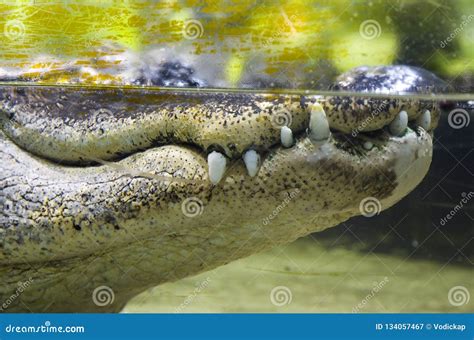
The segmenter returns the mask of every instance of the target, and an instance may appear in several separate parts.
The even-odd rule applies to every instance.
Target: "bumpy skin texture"
[[[430,109],[432,120],[430,129],[437,125],[439,109],[434,102],[416,100],[361,98],[347,96],[320,98],[310,96],[263,94],[196,92],[103,89],[76,89],[52,87],[20,88],[7,86],[0,94],[0,123],[4,132],[19,145],[36,155],[56,161],[75,164],[90,163],[98,159],[111,160],[157,144],[185,143],[195,145],[208,152],[216,148],[232,158],[239,158],[247,149],[254,149],[262,152],[279,143],[280,128],[286,124],[296,134],[305,131],[308,126],[310,112],[309,107],[312,102],[322,102],[331,128],[345,133],[375,131],[389,124],[401,110],[407,111],[410,120],[414,120],[424,112]],[[411,67],[393,66],[374,68],[358,68],[339,77],[334,87],[345,91],[386,93],[391,94],[443,90],[443,82],[427,71]]]
[[[438,125],[440,111],[436,102],[416,99],[407,99],[401,98],[393,99],[376,97],[368,98],[355,98],[348,96],[342,97],[332,97],[323,103],[324,108],[332,113],[331,127],[346,133],[378,130],[389,124],[401,110],[405,110],[408,114],[410,121],[415,119],[427,109],[431,112],[431,130]],[[359,67],[341,75],[332,86],[332,90],[364,93],[389,94],[421,94],[440,93],[450,91],[447,85],[433,74],[420,68],[400,65],[393,66]]]
[[[40,156],[58,161],[73,163],[92,161],[98,158],[107,160],[158,144],[186,143],[196,145],[207,151],[217,146],[230,157],[239,158],[244,151],[252,147],[264,151],[279,141],[281,121],[286,121],[297,133],[306,128],[309,115],[299,96],[285,96],[246,94],[196,93],[169,91],[125,90],[108,89],[98,90],[82,90],[59,88],[41,88],[19,89],[14,87],[5,90],[0,96],[0,105],[4,114],[0,114],[0,120],[4,131],[21,146]],[[39,139],[40,143],[31,142]],[[64,121],[66,114],[68,119]]]
[[[272,97],[249,94],[235,97],[213,94],[183,95],[171,105],[149,112],[151,122],[162,119],[164,129],[156,128],[154,137],[139,138],[148,124],[138,125],[136,116],[123,109],[123,101],[107,106],[108,129],[98,133],[96,116],[87,114],[95,111],[94,99],[104,105],[114,101],[114,94],[91,95],[94,100],[90,100],[82,93],[86,116],[81,118],[78,109],[65,110],[66,119],[48,126],[45,121],[61,117],[53,106],[62,89],[46,93],[39,91],[10,88],[2,94],[2,130],[0,134],[0,204],[2,208],[0,218],[0,301],[10,301],[5,311],[68,311],[119,311],[129,299],[145,289],[167,281],[176,280],[329,227],[361,213],[359,203],[366,197],[377,197],[383,209],[390,207],[412,190],[427,173],[431,159],[432,145],[430,134],[419,127],[409,128],[402,137],[394,137],[383,129],[356,138],[334,131],[328,140],[315,142],[306,135],[309,103],[320,99],[289,96]],[[210,183],[204,149],[214,144],[229,152],[228,166],[223,179],[217,186]],[[277,145],[279,136],[272,124],[272,112],[283,105],[292,115],[292,126],[297,136],[294,146],[286,148]],[[252,145],[263,151],[261,166],[255,178],[249,176],[238,154]],[[71,154],[83,145],[77,142],[81,133],[86,133],[88,145],[68,161],[77,165],[67,166],[51,159],[64,160],[71,140],[64,140],[64,146],[57,146],[65,137],[68,124],[78,130],[68,130],[74,144]],[[104,284],[114,291],[114,303],[102,307],[97,305],[92,298],[94,289]],[[32,285],[13,299],[7,299],[16,292],[18,281],[30,280]],[[330,124],[339,113],[333,107],[326,110]],[[200,214],[193,214],[189,201],[198,202]],[[376,146],[368,150],[361,145],[368,139]],[[113,162],[101,160],[101,165],[87,163],[99,159],[117,160]],[[79,99],[68,91],[69,104]],[[162,140],[166,145],[157,146],[148,140]],[[129,135],[116,129],[124,128],[126,118]],[[31,102],[46,104],[36,110]],[[134,101],[125,95],[134,113]],[[128,143],[138,140],[145,144]],[[117,153],[128,153],[127,158]]]

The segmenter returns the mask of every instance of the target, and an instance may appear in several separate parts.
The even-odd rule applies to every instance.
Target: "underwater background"
[[[297,91],[325,91],[337,75],[360,65],[403,64],[423,67],[445,79],[451,86],[450,94],[440,94],[432,98],[440,102],[444,112],[434,138],[435,143],[431,170],[419,187],[396,206],[368,217],[362,216],[284,247],[243,259],[209,272],[174,283],[165,284],[139,295],[126,307],[125,312],[474,312],[474,121],[474,4],[471,0],[317,1],[31,1],[0,1],[0,78],[6,79],[17,72],[26,70],[47,82],[64,84],[63,66],[69,63],[99,69],[112,69],[125,60],[133,62],[175,60],[196,69],[196,74],[209,80],[208,86],[223,88],[291,89]]]

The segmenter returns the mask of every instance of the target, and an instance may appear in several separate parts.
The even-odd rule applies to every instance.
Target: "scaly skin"
[[[3,91],[0,139],[0,203],[2,207],[0,218],[0,301],[8,301],[5,311],[64,312],[96,312],[119,311],[129,299],[147,288],[195,274],[337,224],[361,213],[359,203],[367,197],[375,197],[384,210],[399,201],[420,182],[428,170],[431,159],[432,145],[430,134],[420,127],[409,128],[398,138],[381,129],[356,138],[334,131],[328,139],[315,142],[305,131],[309,118],[310,102],[321,101],[326,110],[331,127],[345,114],[349,131],[360,127],[360,117],[352,120],[333,103],[316,97],[240,95],[183,94],[172,105],[167,102],[155,110],[145,111],[154,97],[150,94],[122,114],[115,110],[132,101],[133,94],[117,97],[110,93],[86,95],[66,92],[71,106],[80,99],[86,115],[81,118],[79,109],[57,111],[55,103],[62,90],[19,89],[11,88]],[[213,146],[224,149],[230,158],[223,178],[217,186],[210,183],[204,150]],[[296,139],[293,147],[285,148],[278,144],[279,132],[271,123],[277,108],[290,113]],[[250,177],[239,155],[251,146],[263,153],[261,165],[256,177]],[[94,289],[105,284],[114,291],[114,303],[101,307],[92,298]],[[32,284],[14,299],[8,298],[17,292],[18,281],[28,281]],[[96,121],[97,108],[109,110],[104,120]],[[388,110],[375,119],[376,124],[393,114]],[[369,150],[361,146],[368,138],[376,145]],[[101,131],[96,128],[105,121],[107,128]],[[64,141],[65,131],[70,131],[71,139]],[[34,103],[45,103],[43,107],[35,109]],[[197,202],[198,213],[193,212],[193,202]],[[159,147],[149,139],[164,142]],[[421,114],[418,110],[410,118],[415,118]],[[57,162],[64,159],[73,166]],[[375,130],[370,123],[364,129]],[[48,119],[57,123],[44,124]],[[228,110],[217,114],[222,107]]]

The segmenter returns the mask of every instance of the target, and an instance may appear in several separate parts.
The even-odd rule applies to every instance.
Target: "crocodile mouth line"
[[[300,140],[306,138],[317,144],[331,142],[342,151],[363,156],[374,147],[382,147],[391,141],[390,136],[401,137],[411,128],[416,132],[418,126],[430,132],[436,124],[435,120],[439,113],[428,104],[423,111],[418,106],[416,112],[407,104],[390,107],[385,100],[352,98],[349,110],[353,116],[360,116],[360,120],[341,125],[342,121],[347,121],[348,101],[347,97],[296,96],[292,95],[284,96],[245,94],[207,94],[199,93],[188,96],[169,92],[163,97],[153,96],[154,91],[133,91],[124,98],[120,97],[122,93],[79,91],[61,88],[21,89],[14,87],[2,94],[0,122],[3,130],[12,141],[25,150],[39,157],[64,166],[92,166],[112,163],[151,148],[174,145],[184,147],[207,157],[209,178],[213,184],[219,183],[229,163],[242,159],[251,178],[256,175],[262,161],[282,148],[290,149]],[[381,122],[374,126],[370,122],[378,115],[383,116]],[[374,107],[381,112],[368,112]]]
[[[415,120],[409,122],[407,113],[403,111],[396,115],[390,124],[376,130],[347,133],[332,127],[323,107],[327,101],[323,100],[309,102],[298,124],[291,128],[283,123],[276,121],[283,126],[272,125],[272,129],[279,130],[280,139],[269,139],[266,146],[249,145],[237,157],[218,144],[213,141],[208,142],[209,147],[205,149],[200,145],[191,141],[185,142],[171,139],[165,142],[149,137],[153,141],[144,147],[137,147],[128,153],[116,154],[108,159],[87,154],[80,149],[76,149],[73,143],[69,143],[67,152],[74,152],[90,162],[79,163],[43,155],[39,152],[31,152],[48,161],[64,166],[83,167],[109,165],[126,173],[163,180],[171,180],[169,176],[146,172],[140,172],[135,169],[127,169],[120,166],[118,161],[140,152],[153,148],[163,147],[172,145],[190,149],[207,158],[209,178],[213,184],[219,183],[228,167],[232,167],[241,158],[245,165],[249,176],[254,177],[263,161],[282,149],[290,149],[300,141],[307,138],[317,145],[324,143],[331,143],[339,150],[355,156],[365,157],[372,148],[383,148],[395,138],[401,138],[409,131],[418,131],[418,126],[429,132],[431,125],[431,112],[427,110]],[[8,120],[3,119],[3,126],[13,131],[22,129],[21,123],[12,121],[19,110],[11,109],[6,113]],[[27,145],[18,145],[27,151],[35,145],[40,145],[44,144],[41,134],[31,135],[37,139],[31,142]],[[103,108],[99,113],[106,113],[106,119],[115,117],[110,108]],[[171,177],[175,181],[188,181],[177,177]],[[4,113],[9,106],[8,102],[4,107]],[[22,114],[31,115],[26,109]],[[92,122],[97,122],[97,116]],[[17,143],[14,137],[13,142]],[[276,116],[276,120],[281,117]]]

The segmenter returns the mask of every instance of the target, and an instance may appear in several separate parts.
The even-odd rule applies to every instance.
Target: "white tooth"
[[[373,143],[369,141],[365,141],[363,144],[363,147],[367,150],[371,150],[373,147]]]
[[[429,110],[426,110],[424,113],[417,118],[416,123],[417,125],[422,127],[424,130],[428,130],[430,128],[431,124],[431,114]]]
[[[395,136],[402,136],[405,132],[407,128],[408,120],[408,115],[406,111],[401,111],[393,120],[390,124],[389,127],[390,132]]]
[[[324,110],[320,104],[314,103],[311,108],[311,111],[309,127],[309,135],[310,139],[317,141],[321,141],[329,138],[330,132],[329,128],[329,124]]]
[[[288,127],[287,126],[283,126],[280,131],[281,133],[281,144],[286,147],[288,147],[288,148],[292,146],[294,142],[292,130]]]
[[[243,159],[247,169],[249,176],[254,177],[257,173],[259,169],[260,163],[260,155],[254,150],[249,150],[244,154]]]
[[[208,166],[209,178],[212,183],[215,184],[219,183],[219,182],[222,178],[226,169],[226,159],[224,155],[218,152],[214,151],[208,155]]]

